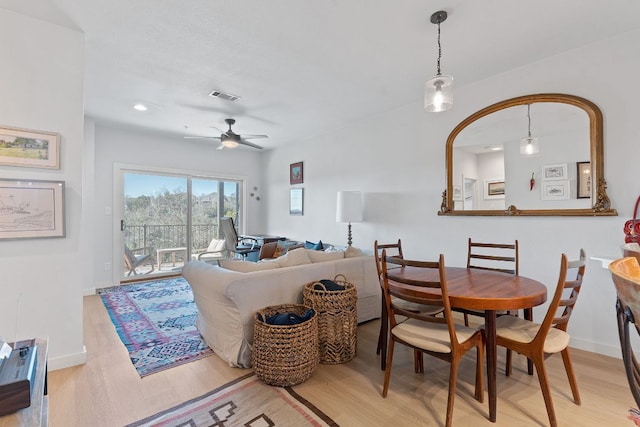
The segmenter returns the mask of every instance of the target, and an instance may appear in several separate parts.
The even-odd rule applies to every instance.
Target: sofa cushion
[[[297,248],[299,249],[290,250],[284,255],[276,259],[277,263],[280,267],[288,267],[312,263],[307,254],[307,250],[303,248]]]
[[[224,259],[219,261],[219,265],[223,268],[229,270],[246,273],[249,272],[267,270],[278,268],[280,264],[273,262],[255,262],[239,260],[229,259]]]
[[[342,251],[328,252],[312,250],[307,250],[307,255],[312,263],[331,261],[344,258],[346,252]]]

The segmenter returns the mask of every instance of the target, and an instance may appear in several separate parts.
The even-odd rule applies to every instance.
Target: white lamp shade
[[[438,112],[451,109],[453,105],[453,77],[446,75],[437,75],[425,83],[425,90],[424,107],[427,112]]]
[[[336,222],[359,222],[363,220],[362,207],[362,197],[360,191],[339,191],[337,194]]]

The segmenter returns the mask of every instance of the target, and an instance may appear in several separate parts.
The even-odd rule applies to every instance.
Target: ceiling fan
[[[235,119],[229,118],[225,120],[229,127],[228,131],[223,131],[219,137],[205,136],[185,136],[184,139],[211,139],[220,140],[220,145],[216,148],[220,150],[224,148],[235,148],[239,145],[243,145],[258,149],[264,149],[260,146],[246,140],[250,139],[267,138],[269,137],[266,135],[260,135],[238,134],[232,131],[231,126],[235,123]]]

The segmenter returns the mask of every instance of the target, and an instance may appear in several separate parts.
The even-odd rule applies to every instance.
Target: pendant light
[[[446,20],[448,14],[444,11],[439,11],[432,14],[430,20],[432,24],[437,24],[438,32],[437,34],[438,46],[437,72],[436,76],[427,81],[425,85],[425,90],[424,107],[427,112],[438,112],[448,110],[453,106],[453,78],[448,75],[442,75],[440,65],[441,56],[442,52],[440,38],[440,24]]]
[[[531,155],[539,153],[539,148],[538,139],[531,136],[531,120],[530,109],[531,105],[527,103],[528,132],[528,136],[521,139],[520,144],[520,153],[524,155]]]

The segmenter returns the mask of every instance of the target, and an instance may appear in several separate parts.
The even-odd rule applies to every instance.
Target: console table
[[[0,427],[35,426],[44,427],[48,426],[48,406],[47,383],[48,338],[36,338],[36,371],[32,394],[31,395],[31,405],[28,407],[7,415],[0,417]]]

